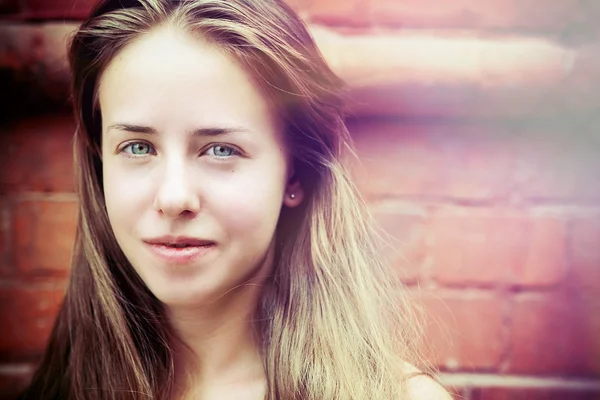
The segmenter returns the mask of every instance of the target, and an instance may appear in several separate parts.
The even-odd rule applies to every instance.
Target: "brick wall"
[[[600,399],[600,136],[598,132],[600,104],[599,2],[570,0],[464,0],[449,2],[438,0],[294,0],[289,3],[302,14],[331,65],[351,85],[352,114],[348,121],[362,164],[352,171],[372,210],[393,241],[388,255],[429,315],[426,325],[427,353],[444,372],[443,381],[461,398],[470,400],[539,399]],[[74,126],[65,100],[67,76],[64,61],[64,37],[90,9],[88,0],[0,1],[0,37],[7,38],[0,48],[0,79],[10,103],[0,137],[0,398],[10,399],[27,381],[44,345],[65,288],[75,220],[71,142]]]

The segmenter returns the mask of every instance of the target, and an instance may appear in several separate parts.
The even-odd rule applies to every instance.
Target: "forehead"
[[[150,31],[129,44],[110,62],[100,78],[99,87],[99,99],[104,127],[113,123],[127,123],[151,126],[160,131],[169,129],[186,130],[209,127],[233,125],[260,132],[276,132],[278,122],[267,99],[256,85],[254,79],[230,56],[220,49],[204,40],[166,26]]]

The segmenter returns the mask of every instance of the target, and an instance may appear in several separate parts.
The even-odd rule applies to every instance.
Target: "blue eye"
[[[122,150],[123,151],[129,154],[131,154],[135,156],[141,156],[153,153],[153,149],[151,145],[147,143],[143,142],[133,142],[124,147]]]
[[[207,150],[208,153],[218,158],[225,158],[230,157],[235,155],[239,155],[238,151],[232,147],[223,145],[214,145]]]

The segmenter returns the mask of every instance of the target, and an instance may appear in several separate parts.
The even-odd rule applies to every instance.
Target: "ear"
[[[304,198],[305,193],[303,188],[296,176],[295,171],[292,166],[289,173],[288,181],[286,185],[284,194],[283,203],[286,206],[292,208],[296,207],[301,204]]]

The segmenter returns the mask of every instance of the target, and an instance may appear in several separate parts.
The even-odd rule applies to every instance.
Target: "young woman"
[[[74,36],[70,49],[74,106],[78,123],[74,148],[80,199],[79,221],[69,286],[45,355],[24,399],[280,399],[284,400],[365,399],[449,399],[442,387],[412,366],[419,361],[413,348],[418,332],[409,303],[380,260],[373,239],[369,216],[340,159],[352,151],[342,112],[342,83],[328,68],[299,18],[278,0],[111,0],[100,3]]]

